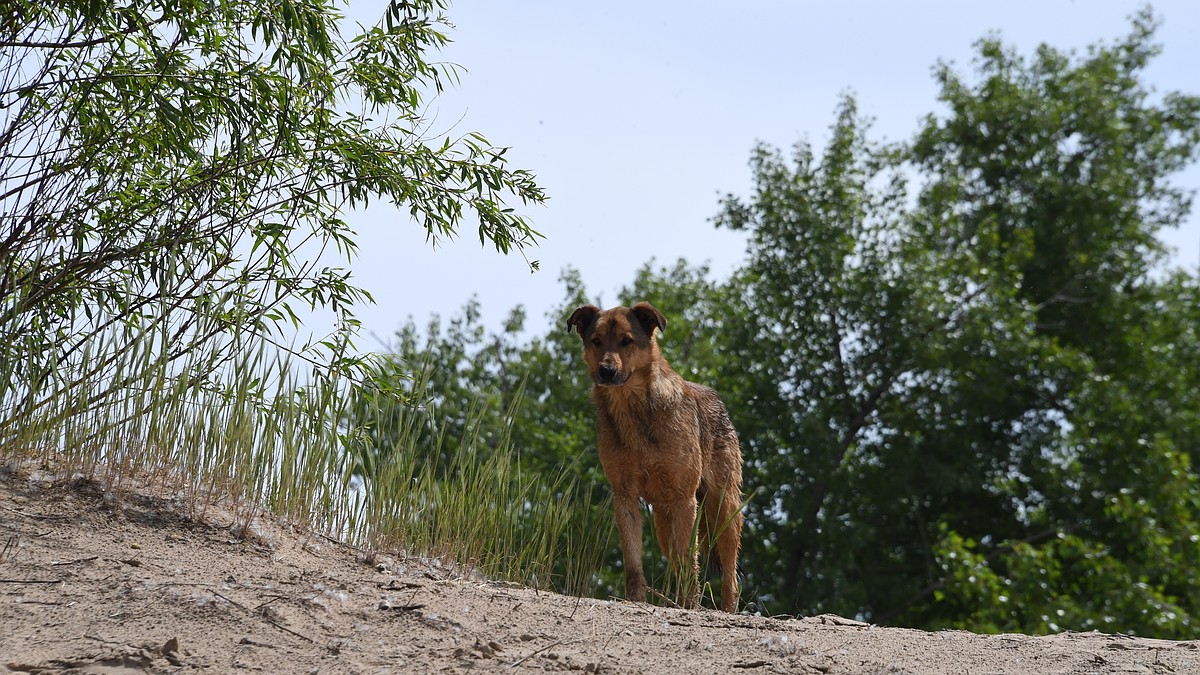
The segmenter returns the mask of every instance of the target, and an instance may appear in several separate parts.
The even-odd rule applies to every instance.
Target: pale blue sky
[[[526,210],[547,240],[529,255],[541,261],[542,271],[532,275],[519,255],[504,256],[480,245],[473,227],[434,251],[427,247],[422,230],[382,202],[349,218],[363,249],[352,266],[355,281],[373,293],[378,305],[359,310],[367,330],[387,340],[410,314],[423,326],[430,313],[453,314],[474,294],[481,300],[485,321],[495,327],[518,302],[527,306],[532,329],[564,295],[557,276],[567,264],[579,268],[590,292],[612,303],[618,290],[647,259],[709,261],[715,275],[724,276],[743,260],[741,236],[714,228],[709,221],[726,191],[745,195],[750,187],[748,156],[757,140],[786,148],[802,137],[822,144],[840,95],[852,91],[863,113],[874,117],[877,137],[895,141],[910,137],[925,114],[938,110],[932,68],[940,58],[968,72],[977,40],[993,31],[1027,55],[1041,42],[1065,50],[1123,37],[1142,2],[1066,0],[971,2],[966,0],[795,2],[508,2],[460,0],[449,7],[453,42],[439,58],[465,67],[462,83],[432,103],[435,129],[459,134],[479,130],[497,145],[509,146],[512,165],[533,170],[551,197],[547,205]],[[1158,91],[1200,92],[1200,1],[1176,0],[1152,4],[1163,23],[1157,38],[1165,48],[1146,76]],[[1195,268],[1200,260],[1200,219],[1193,216],[1186,228],[1165,234],[1182,264]],[[353,19],[372,24],[382,12],[382,0],[349,0],[348,14]],[[1181,186],[1200,187],[1200,169],[1179,176]],[[369,338],[360,346],[379,349]]]

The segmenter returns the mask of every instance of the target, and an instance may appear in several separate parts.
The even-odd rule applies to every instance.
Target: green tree
[[[505,202],[539,203],[545,198],[529,172],[508,168],[503,152],[475,133],[456,138],[435,136],[422,116],[423,100],[457,77],[455,67],[428,61],[425,54],[445,44],[443,0],[393,0],[379,23],[344,38],[342,15],[326,0],[153,3],[15,0],[0,15],[0,289],[0,358],[5,396],[0,429],[12,429],[24,415],[48,409],[63,391],[80,391],[81,407],[94,408],[121,396],[123,380],[116,365],[131,352],[147,353],[176,372],[193,371],[200,381],[248,346],[279,339],[301,305],[335,311],[341,331],[327,340],[300,348],[301,357],[338,362],[356,324],[351,308],[368,294],[350,284],[348,271],[321,262],[326,248],[351,258],[356,246],[344,211],[380,199],[408,213],[433,241],[453,235],[472,218],[480,239],[503,252],[524,251],[541,236]]]
[[[597,457],[579,453],[580,448],[594,445],[588,394],[587,374],[580,355],[561,325],[560,315],[567,304],[572,308],[585,301],[578,272],[566,269],[560,277],[568,296],[564,306],[550,312],[542,325],[545,333],[524,342],[527,318],[523,306],[513,307],[500,331],[490,331],[482,324],[478,302],[473,299],[448,320],[436,315],[430,318],[423,333],[411,319],[397,331],[390,353],[379,367],[379,381],[418,380],[425,383],[423,406],[427,413],[423,433],[425,446],[440,448],[434,460],[445,467],[455,454],[468,418],[481,417],[478,428],[486,446],[496,446],[499,440],[510,436],[528,470],[550,474],[564,465],[573,465],[580,475],[601,476]],[[386,452],[386,439],[395,435],[394,425],[384,421],[378,425],[376,451]],[[506,411],[519,404],[522,413],[512,420]]]
[[[994,38],[980,42],[979,79],[972,83],[945,66],[937,71],[947,114],[929,118],[912,144],[889,147],[871,144],[850,100],[843,104],[822,158],[800,143],[790,163],[768,147],[754,155],[755,192],[749,200],[729,197],[718,223],[750,234],[749,263],[733,283],[741,286],[724,356],[732,410],[750,457],[747,483],[763,489],[750,508],[749,573],[784,611],[834,611],[889,623],[1033,631],[1097,628],[1169,636],[1196,635],[1192,618],[1200,608],[1191,562],[1197,555],[1196,399],[1184,383],[1195,381],[1194,278],[1181,273],[1161,282],[1153,273],[1164,259],[1155,233],[1186,219],[1191,200],[1168,179],[1195,158],[1200,135],[1200,99],[1175,93],[1151,98],[1140,76],[1153,54],[1153,18],[1143,13],[1126,39],[1074,57],[1043,46],[1029,63]]]

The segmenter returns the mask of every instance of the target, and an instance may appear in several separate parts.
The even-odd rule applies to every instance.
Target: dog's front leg
[[[698,607],[700,595],[699,582],[698,551],[695,528],[697,511],[697,505],[694,498],[683,498],[674,503],[656,503],[652,506],[657,537],[669,564],[678,604],[686,610]]]
[[[615,517],[619,532],[626,578],[626,596],[629,601],[646,602],[646,581],[644,576],[642,560],[642,516],[637,497],[626,495],[614,495]]]

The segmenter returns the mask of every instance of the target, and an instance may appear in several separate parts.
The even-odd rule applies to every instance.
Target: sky
[[[532,170],[551,198],[545,205],[522,209],[546,239],[528,254],[542,269],[533,274],[521,256],[483,247],[470,223],[456,239],[431,250],[421,228],[384,202],[346,216],[362,250],[352,265],[353,282],[371,292],[377,303],[357,311],[367,335],[360,348],[383,351],[408,316],[423,326],[432,313],[452,316],[473,296],[479,299],[485,324],[497,329],[514,305],[526,306],[528,328],[540,334],[542,321],[561,327],[566,318],[546,314],[565,297],[558,275],[567,265],[579,269],[590,295],[607,307],[646,261],[708,263],[715,278],[726,276],[744,260],[743,235],[716,229],[711,222],[723,194],[750,194],[749,154],[758,141],[786,149],[801,139],[822,146],[841,96],[854,94],[861,113],[873,117],[876,140],[909,139],[925,116],[940,110],[932,70],[939,61],[970,74],[977,40],[993,33],[1028,56],[1040,44],[1080,52],[1099,41],[1111,42],[1129,33],[1129,17],[1145,3],[1110,0],[892,1],[604,2],[458,0],[447,9],[453,43],[433,58],[463,67],[462,82],[429,103],[433,129],[458,136],[476,130],[498,146],[508,146],[511,167]],[[1173,91],[1200,94],[1200,1],[1161,0],[1152,6],[1163,23],[1156,36],[1164,50],[1146,72],[1146,80],[1159,94]],[[1193,215],[1185,227],[1162,236],[1177,252],[1174,265],[1200,266],[1200,219]],[[383,0],[348,0],[347,19],[371,25],[383,14]],[[1184,188],[1200,188],[1200,169],[1193,167],[1175,181]]]

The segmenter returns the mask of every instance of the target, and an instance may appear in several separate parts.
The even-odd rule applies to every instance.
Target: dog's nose
[[[598,367],[597,371],[599,379],[603,382],[612,382],[616,376],[617,370],[612,364],[602,364]]]

